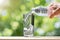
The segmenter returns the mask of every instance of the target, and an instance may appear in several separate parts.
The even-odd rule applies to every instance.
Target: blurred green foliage
[[[42,6],[46,6],[46,4],[48,4],[48,3],[46,3],[46,1],[45,0],[10,0],[10,6],[6,8],[0,12],[0,36],[23,36],[23,29],[24,27],[23,27],[23,14],[25,14],[28,13],[31,10],[31,8],[33,8],[33,7],[41,6],[42,5]],[[56,28],[54,27],[55,23],[59,20],[58,18],[49,19],[48,17],[39,17],[39,16],[35,16],[35,25],[34,25],[36,29],[35,29],[36,31],[34,33],[35,36],[39,36],[40,35],[40,36],[43,35],[46,36],[46,35],[56,35],[57,36],[57,35],[60,35],[60,31],[59,31],[60,29],[58,28],[57,30]],[[42,33],[40,33],[40,28]],[[51,33],[52,31],[54,31],[54,33]],[[1,12],[4,12],[3,14]],[[4,12],[4,11],[6,11]],[[58,34],[56,35],[56,34]],[[6,12],[6,13],[5,13]]]

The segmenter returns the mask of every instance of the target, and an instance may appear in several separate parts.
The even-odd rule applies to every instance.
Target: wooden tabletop
[[[0,40],[60,40],[60,37],[0,37]]]

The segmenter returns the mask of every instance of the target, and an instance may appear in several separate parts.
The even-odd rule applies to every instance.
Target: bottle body
[[[39,6],[41,7],[32,8],[32,13],[33,11],[35,15],[36,14],[38,16],[48,16],[48,7],[47,7]]]

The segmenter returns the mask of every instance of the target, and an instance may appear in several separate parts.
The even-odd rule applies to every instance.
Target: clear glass
[[[24,32],[24,36],[29,37],[33,36],[33,27],[31,23],[31,15],[27,14],[23,15],[24,17],[23,16],[24,22],[23,23],[24,27],[24,31],[22,32]]]

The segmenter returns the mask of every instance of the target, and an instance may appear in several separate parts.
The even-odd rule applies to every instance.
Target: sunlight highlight
[[[3,7],[9,5],[9,0],[0,0],[0,7]]]

